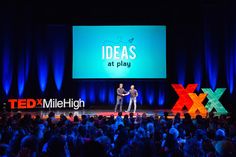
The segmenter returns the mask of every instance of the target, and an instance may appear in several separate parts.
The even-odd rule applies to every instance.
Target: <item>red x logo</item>
[[[198,85],[199,84],[188,84],[186,88],[185,88],[180,84],[172,84],[172,86],[176,92],[178,94],[179,98],[172,109],[173,112],[177,112],[182,110],[184,106],[186,106],[188,111],[192,106],[193,102],[191,98],[190,98],[188,94],[194,92]]]
[[[42,105],[42,99],[37,99],[37,105]]]

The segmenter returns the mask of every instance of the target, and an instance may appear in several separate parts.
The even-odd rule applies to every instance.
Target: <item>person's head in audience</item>
[[[69,117],[73,117],[73,113],[69,113]]]
[[[235,157],[236,154],[235,147],[232,143],[231,141],[225,140],[221,140],[223,141],[218,141],[215,145],[216,156],[219,157]]]
[[[180,113],[176,113],[174,120],[174,124],[179,123],[180,123]]]
[[[168,112],[164,112],[164,115],[165,119],[168,119]]]
[[[55,113],[54,112],[50,112],[48,116],[49,118],[54,117],[55,117]]]
[[[224,129],[217,129],[215,133],[215,140],[219,141],[220,140],[224,140],[226,135],[225,136],[225,132]]]
[[[128,115],[126,115],[128,114],[124,115],[124,119],[127,120],[128,119]]]
[[[24,137],[21,141],[21,146],[18,156],[25,157],[36,157],[36,155],[38,151],[38,145],[39,147],[38,143],[39,145],[37,138],[35,136],[31,135],[28,135]]]
[[[129,115],[130,118],[133,118],[134,114],[133,112],[130,112]]]
[[[174,127],[172,127],[171,129],[170,127],[169,134],[171,134],[172,135],[174,139],[177,139],[179,135],[179,131]]]
[[[185,113],[184,116],[185,119],[187,120],[191,120],[191,117],[189,113]]]
[[[122,112],[118,112],[118,116],[121,117],[122,116]]]
[[[147,130],[147,133],[148,137],[153,137],[155,133],[155,128],[153,123],[152,122],[148,122],[150,123],[147,123],[147,128],[146,126]]]

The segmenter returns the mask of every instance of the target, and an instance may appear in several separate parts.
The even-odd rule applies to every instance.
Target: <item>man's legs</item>
[[[127,112],[130,112],[132,102],[132,98],[130,98],[129,106],[128,107]]]
[[[115,109],[115,113],[117,110],[117,108],[120,102],[120,99],[118,97],[116,102]]]
[[[120,112],[122,112],[123,99],[122,97],[120,100]]]
[[[134,98],[134,114],[136,111],[136,98]]]

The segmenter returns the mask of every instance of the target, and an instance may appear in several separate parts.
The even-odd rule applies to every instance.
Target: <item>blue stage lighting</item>
[[[177,75],[178,83],[184,85],[185,85],[186,73],[186,57],[183,55],[181,55],[177,57],[177,67],[176,65],[177,69]]]
[[[90,84],[89,94],[89,98],[91,103],[95,103],[95,93],[94,84],[92,84],[91,86]]]
[[[10,88],[11,88],[12,79],[13,69],[12,61],[11,60],[10,49],[8,45],[9,44],[5,45],[4,44],[2,65],[3,63],[2,68],[3,68],[2,71],[2,83],[4,90],[5,94],[8,96]]]
[[[104,103],[105,103],[106,95],[106,91],[104,87],[100,89],[99,92],[99,102]]]
[[[213,46],[213,40],[210,36],[209,32],[206,29],[205,33],[204,46],[205,53],[205,59],[206,69],[208,76],[209,82],[212,89],[215,90],[217,84],[218,76],[218,52],[217,47],[216,49],[214,44]]]
[[[153,105],[154,101],[154,90],[150,88],[149,88],[147,92],[146,90],[146,94],[147,100],[149,105]]]
[[[39,53],[38,60],[38,77],[41,91],[44,92],[46,88],[47,83],[48,71],[48,60],[46,56],[44,55],[40,55]]]
[[[51,45],[52,55],[52,62],[54,78],[55,83],[58,91],[60,91],[62,85],[64,73],[65,59],[65,54],[67,42],[68,39],[67,38],[66,27],[63,25],[53,25],[48,27],[49,35],[49,44]]]
[[[109,90],[109,92],[108,97],[109,95],[108,102],[111,106],[112,105],[114,104],[116,100],[115,99],[115,95],[114,97],[115,93],[115,91],[114,93],[115,89],[111,87]]]
[[[19,97],[23,97],[22,96],[24,89],[26,77],[25,74],[25,63],[23,57],[20,57],[18,65],[18,78],[17,83],[18,81],[18,91]]]
[[[139,88],[137,88],[138,92],[138,95],[137,100],[138,104],[143,105],[143,93],[141,89]]]
[[[159,89],[158,102],[158,103],[160,106],[164,105],[165,101],[165,94],[163,90],[161,89]]]
[[[54,78],[56,85],[58,91],[60,91],[62,84],[64,72],[64,66],[65,62],[64,61],[65,59],[64,54],[65,52],[63,48],[60,48],[59,44],[57,48],[55,48],[53,55],[53,66]]]
[[[199,93],[199,91],[201,86],[202,78],[202,65],[201,60],[198,56],[198,58],[196,58],[194,68],[194,83],[197,83],[198,85],[196,89]]]
[[[226,63],[226,70],[227,82],[229,89],[231,95],[233,93],[234,85],[234,59],[233,52],[228,52],[231,53],[226,55],[226,60],[225,65]]]
[[[86,91],[85,87],[81,87],[80,92],[79,90],[80,94],[80,98],[84,101],[86,101]]]

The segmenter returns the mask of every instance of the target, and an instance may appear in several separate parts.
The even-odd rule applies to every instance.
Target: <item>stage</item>
[[[22,115],[27,114],[31,114],[33,118],[34,117],[37,115],[39,115],[44,119],[46,119],[47,118],[49,113],[54,111],[56,119],[57,118],[60,118],[60,115],[63,114],[67,116],[68,118],[69,113],[71,113],[75,116],[76,114],[79,118],[80,117],[83,115],[95,116],[99,116],[100,115],[109,117],[109,116],[113,115],[116,117],[118,114],[118,112],[114,112],[113,110],[109,109],[84,109],[82,110],[77,110],[79,111],[73,110],[50,110],[44,111],[46,110],[36,111],[30,111],[32,112],[26,111],[15,111],[7,112],[11,115],[13,115],[17,113],[21,113]],[[168,118],[173,119],[176,114],[176,112],[173,112],[169,109],[159,109],[154,110],[148,109],[141,109],[134,113],[134,117],[138,116],[142,116],[144,113],[148,116],[152,116],[157,117],[155,116],[161,117],[159,116],[164,116],[164,113],[167,112],[168,114]],[[196,114],[190,114],[192,118],[194,118],[198,115],[201,115],[202,117],[206,117],[209,115],[207,114],[201,114],[198,112],[194,113]],[[188,112],[186,111],[180,111],[182,112],[177,112],[181,114],[181,118],[184,118],[184,114]],[[122,116],[127,115],[129,115],[130,112],[122,112]],[[220,116],[220,114],[215,113],[216,116]]]

